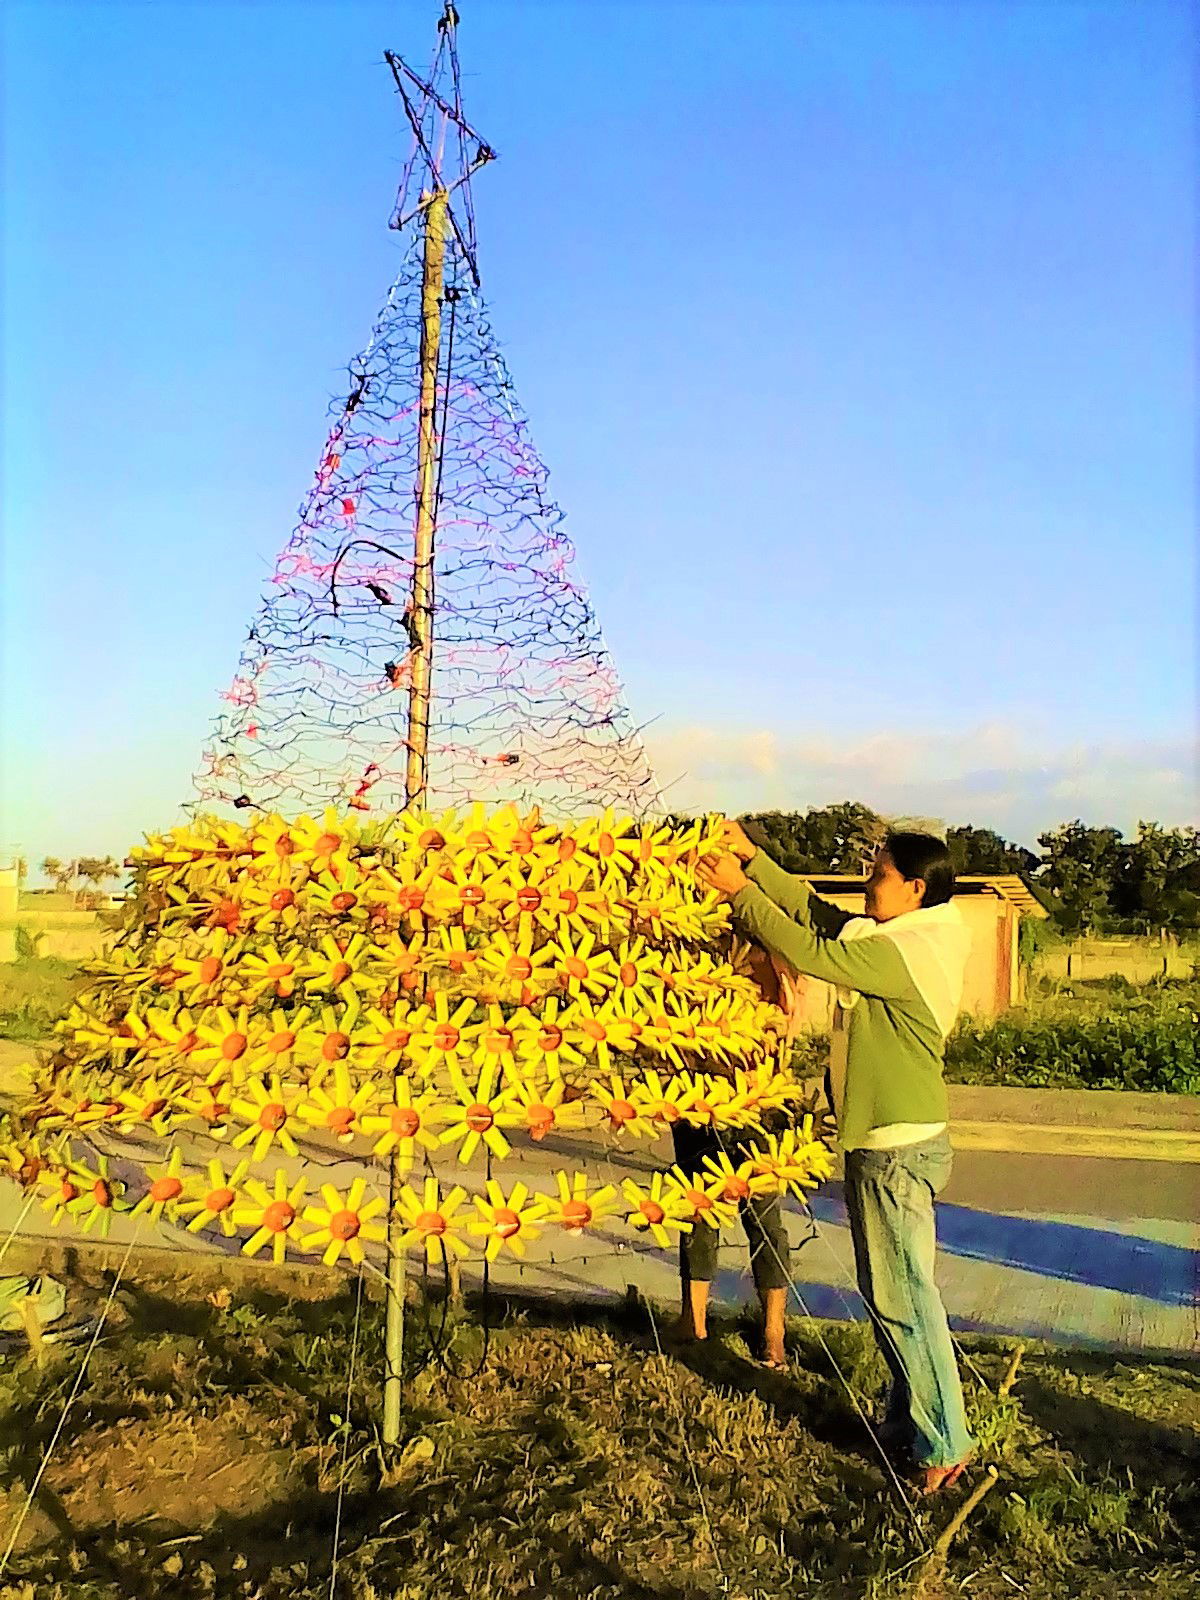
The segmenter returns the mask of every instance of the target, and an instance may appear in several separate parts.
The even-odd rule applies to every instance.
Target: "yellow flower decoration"
[[[631,1053],[635,1045],[635,1037],[626,1017],[608,1004],[594,1004],[586,995],[580,995],[568,1015],[579,1036],[579,1048],[585,1055],[594,1059],[602,1071],[610,1072],[613,1066],[612,1052]]]
[[[589,1086],[589,1093],[600,1105],[606,1116],[608,1129],[614,1133],[653,1139],[658,1136],[659,1128],[636,1091],[637,1087],[628,1088],[619,1076],[613,1075],[606,1084],[596,1079]]]
[[[474,998],[464,999],[451,1013],[447,996],[444,991],[439,991],[435,997],[434,1009],[425,1026],[410,1046],[410,1056],[427,1076],[439,1066],[459,1065],[472,1054],[480,1024],[470,1025],[468,1021],[476,1009]]]
[[[232,1237],[236,1231],[233,1210],[238,1198],[239,1187],[249,1170],[250,1162],[240,1162],[227,1176],[221,1163],[214,1159],[207,1164],[204,1174],[195,1174],[186,1181],[184,1198],[177,1204],[178,1215],[191,1218],[185,1225],[188,1232],[197,1233],[216,1222],[225,1237]]]
[[[199,1068],[206,1068],[208,1082],[213,1083],[226,1079],[236,1083],[245,1076],[245,1066],[240,1064],[250,1046],[250,1022],[247,1008],[241,1007],[235,1015],[223,1007],[211,1012],[206,1012],[196,1026],[199,1043],[190,1054],[190,1063]]]
[[[206,1003],[217,995],[240,956],[240,945],[232,941],[228,931],[218,928],[208,935],[195,954],[174,953],[170,958],[169,969],[177,974],[173,986],[177,992],[188,996],[192,1002]]]
[[[407,1185],[402,1186],[397,1198],[400,1215],[407,1225],[401,1241],[406,1247],[421,1246],[431,1264],[449,1258],[450,1254],[465,1255],[468,1248],[459,1231],[467,1219],[456,1220],[456,1215],[466,1197],[465,1189],[455,1187],[442,1197],[437,1179],[431,1176],[425,1179],[420,1196]]]
[[[278,999],[288,999],[293,995],[300,980],[300,970],[304,957],[303,950],[291,945],[282,951],[273,944],[269,944],[256,951],[249,951],[240,960],[239,967],[244,976],[251,980],[251,992],[257,995],[270,990]]]
[[[557,956],[554,947],[548,945],[534,951],[532,930],[526,930],[515,942],[504,932],[495,933],[479,956],[478,973],[500,1000],[525,1000],[531,1004],[556,980],[552,964]]]
[[[580,1048],[582,1036],[578,1028],[569,1017],[560,1017],[557,998],[553,996],[546,1001],[538,1016],[530,1016],[529,1025],[514,1026],[518,1039],[518,1053],[526,1069],[542,1069],[553,1077],[561,1077],[565,1071],[584,1063],[584,1056]]]
[[[274,1071],[283,1073],[293,1066],[298,1055],[303,1055],[306,1047],[310,1008],[305,1006],[289,1012],[276,1007],[267,1017],[254,1017],[248,1048],[240,1064],[247,1075]]]
[[[446,1109],[447,1126],[441,1136],[441,1143],[446,1144],[461,1141],[457,1159],[462,1163],[468,1162],[481,1143],[498,1159],[505,1159],[511,1148],[501,1129],[519,1124],[520,1116],[512,1111],[509,1092],[500,1086],[500,1072],[495,1063],[489,1063],[480,1070],[477,1080],[472,1085],[457,1066],[451,1066],[451,1079],[460,1104]]]
[[[667,1128],[685,1117],[690,1103],[695,1095],[695,1083],[685,1074],[669,1076],[665,1082],[655,1070],[645,1072],[640,1082],[633,1084],[631,1095],[645,1113],[657,1124]]]
[[[112,1120],[125,1129],[143,1125],[159,1136],[165,1133],[175,1110],[178,1088],[178,1079],[172,1075],[165,1078],[151,1076],[120,1090],[117,1096],[119,1110]]]
[[[287,1155],[296,1156],[297,1148],[294,1133],[302,1130],[295,1114],[295,1095],[284,1091],[278,1075],[272,1074],[266,1081],[250,1080],[245,1097],[234,1098],[231,1108],[235,1119],[246,1126],[232,1138],[233,1148],[242,1148],[253,1143],[251,1160],[257,1165],[276,1141]]]
[[[675,1188],[667,1184],[663,1173],[655,1172],[648,1187],[641,1186],[632,1179],[626,1179],[622,1184],[622,1192],[627,1208],[626,1221],[635,1228],[647,1231],[660,1247],[667,1247],[676,1238],[692,1230],[687,1204]]]
[[[331,1132],[339,1141],[348,1142],[359,1131],[361,1114],[368,1109],[376,1094],[376,1085],[368,1080],[356,1087],[352,1084],[349,1072],[344,1063],[339,1061],[332,1069],[320,1069],[305,1097],[297,1107],[297,1116],[316,1130]]]
[[[401,1170],[406,1172],[411,1169],[417,1146],[436,1150],[442,1141],[433,1128],[444,1115],[433,1090],[425,1090],[414,1097],[410,1081],[405,1075],[397,1075],[393,1088],[393,1103],[385,1110],[367,1112],[362,1118],[362,1132],[375,1140],[371,1153],[377,1158],[385,1158],[395,1150]]]
[[[681,1212],[694,1226],[703,1225],[718,1230],[731,1226],[737,1215],[737,1207],[720,1192],[713,1192],[715,1187],[710,1177],[708,1184],[700,1175],[688,1175],[676,1164],[664,1177],[664,1187],[674,1194],[682,1208]]]
[[[229,1084],[208,1085],[200,1083],[188,1093],[176,1097],[171,1117],[171,1127],[197,1121],[209,1136],[219,1140],[227,1135],[232,1114]]]
[[[395,1068],[409,1059],[410,1047],[428,1025],[432,1014],[428,1006],[415,1007],[399,1001],[389,1012],[373,1006],[355,1031],[355,1055],[357,1064],[364,1069]]]
[[[732,1204],[738,1204],[754,1196],[775,1192],[774,1178],[756,1172],[750,1160],[744,1159],[735,1164],[723,1148],[716,1156],[709,1156],[704,1159],[702,1175],[706,1178],[705,1186],[713,1197]]]
[[[806,1191],[815,1188],[819,1180],[830,1177],[833,1169],[833,1157],[826,1145],[812,1138],[812,1118],[805,1117],[800,1128],[787,1129],[777,1135],[767,1135],[749,1155],[749,1164],[754,1175],[771,1179],[778,1190],[790,1192],[803,1199]]]
[[[306,1184],[303,1177],[289,1186],[286,1173],[278,1168],[271,1188],[257,1178],[247,1179],[242,1194],[232,1208],[232,1220],[238,1228],[248,1227],[254,1230],[242,1246],[242,1254],[252,1257],[269,1243],[275,1264],[283,1263],[289,1238],[296,1242],[301,1219],[300,1210]]]
[[[562,1228],[566,1232],[577,1236],[616,1213],[621,1205],[615,1186],[606,1185],[596,1189],[589,1189],[587,1174],[577,1171],[569,1178],[565,1171],[559,1170],[555,1175],[557,1194],[541,1196],[538,1204],[539,1217]]]
[[[295,868],[277,868],[273,875],[248,883],[242,899],[242,910],[245,921],[257,934],[268,933],[278,930],[286,933],[295,930],[305,903],[304,892],[307,874]]]
[[[326,1006],[306,1027],[298,1046],[303,1060],[310,1060],[321,1065],[332,1065],[349,1057],[354,1048],[359,1029],[360,1005],[356,996],[341,1008]]]
[[[419,986],[422,976],[422,966],[426,954],[423,936],[409,937],[393,934],[373,947],[370,958],[372,974],[388,987],[397,991],[411,991]]]
[[[541,1230],[538,1225],[539,1209],[536,1203],[529,1205],[529,1190],[523,1182],[516,1182],[507,1196],[498,1182],[493,1179],[486,1183],[486,1198],[477,1196],[472,1199],[480,1217],[469,1224],[470,1233],[486,1239],[485,1256],[493,1263],[504,1250],[519,1258],[524,1256],[528,1244],[539,1237]]]
[[[367,1186],[363,1178],[354,1181],[344,1196],[332,1185],[323,1185],[320,1191],[324,1206],[306,1205],[302,1219],[316,1230],[301,1239],[301,1248],[306,1251],[323,1248],[323,1265],[333,1265],[344,1252],[356,1266],[364,1259],[363,1241],[382,1243],[386,1237],[386,1226],[372,1220],[386,1210],[386,1201],[377,1196],[363,1204]]]
[[[355,992],[372,987],[374,981],[362,968],[369,945],[364,933],[356,933],[348,938],[325,934],[317,949],[309,951],[302,967],[306,989],[333,993],[343,1004],[352,998]]]
[[[565,1086],[561,1079],[545,1083],[535,1076],[524,1074],[518,1076],[510,1074],[510,1100],[514,1110],[519,1107],[527,1131],[532,1139],[539,1142],[552,1132],[567,1132],[577,1130],[583,1126],[585,1113],[580,1101],[564,1102]]]
[[[575,939],[565,921],[560,927],[558,938],[549,948],[554,962],[554,975],[562,991],[574,997],[584,994],[602,996],[615,986],[616,976],[612,955],[606,950],[596,951],[596,934],[587,931]]]
[[[169,1221],[175,1222],[178,1212],[180,1199],[183,1195],[185,1186],[183,1174],[183,1151],[178,1145],[171,1149],[167,1164],[149,1168],[147,1174],[151,1181],[148,1189],[133,1207],[131,1216],[147,1215],[153,1223],[158,1224],[165,1213]]]
[[[304,892],[306,908],[315,914],[333,919],[344,925],[349,922],[366,922],[371,904],[367,896],[368,882],[353,864],[332,862],[311,879]]]

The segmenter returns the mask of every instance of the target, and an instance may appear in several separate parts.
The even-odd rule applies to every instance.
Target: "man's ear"
[[[918,897],[918,908],[924,905],[927,884],[925,880],[920,878],[912,879],[912,886]]]

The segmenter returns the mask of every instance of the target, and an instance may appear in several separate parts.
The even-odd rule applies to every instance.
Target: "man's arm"
[[[758,883],[751,882],[736,893],[732,903],[738,922],[751,937],[798,972],[847,988],[884,999],[901,1000],[913,996],[916,991],[907,967],[894,941],[879,936],[843,943],[834,938],[825,937],[786,915]]]
[[[786,872],[759,847],[745,865],[746,874],[778,906],[797,922],[828,938],[835,938],[853,915],[817,897],[802,879]]]

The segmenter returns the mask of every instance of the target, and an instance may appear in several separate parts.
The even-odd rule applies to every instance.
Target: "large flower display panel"
[[[696,883],[695,862],[720,838],[716,818],[681,826],[638,824],[609,813],[558,826],[529,811],[407,812],[367,826],[355,814],[237,823],[208,819],[150,840],[132,855],[133,888],[123,926],[61,1030],[57,1046],[7,1127],[9,1171],[60,1224],[104,1231],[121,1212],[279,1262],[293,1256],[356,1264],[385,1238],[387,1174],[395,1162],[406,1177],[398,1198],[406,1247],[440,1261],[469,1253],[520,1258],[542,1238],[622,1229],[662,1247],[696,1226],[720,1226],[749,1194],[804,1193],[830,1172],[830,1156],[803,1110],[804,1089],[784,1064],[782,1013],[764,999],[730,930],[728,907]],[[649,1181],[611,1180],[611,1143],[661,1143],[678,1121],[755,1137],[694,1173],[665,1164]],[[555,1173],[533,1155],[552,1132],[574,1159]]]

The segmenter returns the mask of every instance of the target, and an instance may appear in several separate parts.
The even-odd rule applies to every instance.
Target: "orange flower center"
[[[340,913],[352,909],[358,902],[358,895],[348,891],[341,891],[330,898],[330,905],[333,910]]]
[[[564,837],[560,842],[558,848],[558,861],[565,863],[572,859],[578,848],[577,842],[572,837]]]
[[[494,1232],[501,1238],[510,1238],[514,1236],[520,1231],[521,1223],[519,1216],[515,1211],[509,1208],[500,1207],[495,1210],[494,1216],[495,1220]]]
[[[337,850],[342,841],[338,835],[333,833],[325,833],[316,840],[314,847],[314,855],[330,855]]]
[[[262,1215],[262,1226],[270,1231],[277,1233],[285,1232],[292,1224],[295,1218],[295,1208],[285,1200],[278,1200],[267,1206]]]
[[[418,845],[421,849],[426,851],[443,849],[445,843],[445,839],[442,833],[434,827],[423,831],[418,838]]]
[[[275,853],[280,857],[290,856],[295,851],[295,844],[289,833],[285,833],[278,836],[274,844]]]
[[[174,985],[182,975],[180,971],[170,966],[159,968],[155,975],[155,981],[160,987],[168,988]]]
[[[447,1024],[438,1026],[434,1031],[433,1038],[434,1045],[438,1050],[449,1051],[455,1049],[459,1043],[460,1033],[456,1027]]]
[[[285,888],[276,891],[270,898],[270,908],[277,911],[293,906],[296,897],[294,891],[289,888]]]
[[[546,1026],[539,1035],[539,1044],[541,1049],[548,1052],[556,1051],[562,1044],[563,1034],[561,1029],[551,1026]]]
[[[615,1099],[610,1103],[609,1116],[611,1123],[615,1126],[620,1126],[635,1119],[637,1115],[636,1107],[629,1100]]]
[[[288,963],[274,963],[267,968],[267,977],[274,981],[278,981],[292,976],[295,970],[294,964]]]
[[[604,857],[609,857],[614,853],[616,846],[616,841],[610,833],[600,833],[597,843],[598,854]]]
[[[154,1182],[149,1192],[152,1201],[165,1203],[175,1198],[182,1192],[183,1186],[181,1180],[173,1176],[166,1176]]]
[[[140,1114],[141,1120],[150,1121],[159,1115],[165,1108],[167,1103],[164,1098],[147,1101]]]
[[[198,971],[198,976],[203,984],[212,984],[221,973],[223,964],[219,957],[211,956],[201,962]]]
[[[212,1190],[205,1196],[204,1205],[205,1209],[214,1213],[219,1213],[228,1209],[235,1201],[235,1192],[229,1187],[219,1187]]]
[[[399,1138],[413,1138],[421,1127],[421,1119],[419,1114],[415,1109],[406,1107],[397,1107],[392,1110],[390,1118],[391,1131]]]
[[[589,1224],[592,1219],[592,1208],[587,1202],[580,1200],[569,1200],[563,1205],[562,1214],[563,1225],[569,1229],[581,1229]]]
[[[330,1221],[330,1233],[333,1238],[344,1242],[355,1238],[361,1230],[361,1221],[357,1213],[350,1210],[344,1210],[334,1214]]]
[[[381,1042],[384,1049],[391,1051],[403,1050],[408,1044],[411,1037],[411,1030],[405,1029],[394,1029],[385,1034]]]
[[[529,1106],[527,1112],[527,1119],[531,1136],[535,1141],[543,1139],[555,1123],[555,1114],[553,1108],[541,1103]]]
[[[477,1103],[467,1109],[465,1117],[466,1126],[472,1131],[478,1133],[484,1133],[492,1128],[495,1118],[492,1109],[485,1104]]]
[[[346,1133],[352,1126],[356,1119],[357,1113],[353,1107],[347,1106],[331,1108],[326,1118],[326,1126],[339,1135]]]
[[[561,910],[568,916],[572,915],[576,912],[579,902],[579,895],[573,890],[565,889],[560,892],[559,898]]]
[[[681,1114],[678,1105],[674,1102],[665,1099],[654,1109],[656,1118],[665,1122],[673,1122],[679,1119]]]
[[[481,885],[466,884],[460,888],[460,899],[463,905],[470,906],[477,906],[485,900],[485,892]]]
[[[194,1032],[188,1032],[180,1037],[174,1047],[178,1054],[186,1055],[196,1048],[199,1043],[198,1035]]]
[[[585,1019],[580,1024],[582,1032],[589,1038],[597,1042],[607,1039],[607,1029],[604,1024],[594,1019]]]
[[[343,984],[351,976],[353,969],[351,965],[344,961],[339,961],[332,966],[330,973],[330,982],[333,987],[337,987]]]
[[[92,1187],[92,1193],[97,1206],[103,1209],[109,1209],[112,1204],[112,1190],[107,1181],[102,1178],[96,1181]]]
[[[723,1198],[732,1201],[740,1201],[749,1197],[750,1193],[750,1186],[747,1180],[739,1176],[731,1176],[726,1179],[723,1190]]]
[[[263,1106],[258,1118],[258,1125],[266,1131],[278,1131],[285,1123],[287,1119],[287,1110],[283,1104],[276,1102],[269,1102]]]
[[[626,962],[619,968],[619,977],[622,984],[626,987],[633,987],[638,982],[638,970],[635,964],[631,962]]]
[[[711,1209],[713,1204],[711,1197],[704,1191],[692,1188],[686,1191],[686,1198],[695,1213],[701,1213]]]
[[[351,1041],[348,1035],[342,1032],[332,1032],[324,1038],[321,1052],[323,1059],[327,1061],[334,1061],[342,1059],[346,1056],[350,1048]]]
[[[442,1213],[435,1211],[423,1211],[417,1217],[414,1225],[417,1231],[424,1235],[442,1236],[447,1230],[447,1222],[445,1217]]]
[[[510,1030],[499,1028],[489,1032],[487,1036],[487,1048],[494,1053],[501,1054],[511,1051],[513,1042],[513,1036]]]
[[[510,978],[523,982],[531,976],[533,969],[531,960],[525,956],[515,955],[507,959],[505,966],[505,974]]]
[[[586,962],[576,957],[568,957],[564,962],[561,970],[571,979],[580,980],[586,979],[589,973],[589,969]]]
[[[234,1032],[227,1035],[222,1042],[221,1049],[221,1054],[224,1059],[231,1062],[237,1060],[244,1054],[248,1044],[247,1036],[239,1032]]]
[[[530,853],[534,848],[535,841],[530,830],[522,828],[517,830],[512,839],[510,848],[514,854],[521,855]]]
[[[484,829],[471,832],[464,841],[467,847],[478,853],[490,851],[494,848],[493,841],[490,835]]]
[[[535,912],[540,908],[542,901],[542,896],[539,890],[531,886],[527,886],[518,891],[516,902],[520,910],[524,912]]]
[[[62,1203],[67,1203],[77,1198],[79,1193],[77,1188],[70,1180],[63,1180],[60,1186],[59,1193],[59,1198]]]
[[[639,1210],[642,1216],[652,1225],[661,1223],[665,1215],[664,1208],[658,1203],[652,1200],[647,1200],[640,1203]]]
[[[295,1043],[296,1036],[294,1032],[289,1030],[284,1030],[275,1034],[268,1042],[266,1047],[270,1053],[281,1054],[291,1050]]]

